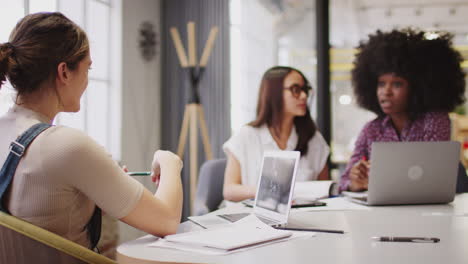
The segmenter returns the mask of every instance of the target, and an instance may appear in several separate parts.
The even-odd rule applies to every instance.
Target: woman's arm
[[[242,185],[241,180],[241,169],[240,164],[233,154],[228,151],[226,151],[228,157],[226,169],[225,174],[223,190],[224,199],[232,201],[239,201],[250,198],[254,198],[256,190],[255,187],[244,185]]]
[[[180,174],[182,167],[182,163],[178,156],[168,151],[157,151],[154,156],[153,163],[153,174],[160,174],[158,189],[154,195],[146,189],[144,189],[142,197],[133,210],[126,216],[120,219],[122,221],[134,227],[157,236],[163,236],[176,233],[181,218],[183,194]]]
[[[361,131],[356,142],[354,151],[348,163],[344,173],[341,175],[339,188],[340,192],[348,190],[355,191],[367,189],[368,176],[367,173],[367,168],[364,163],[363,158],[369,159],[368,148],[368,131],[370,124],[369,122]]]
[[[42,133],[43,138],[40,144],[41,162],[44,173],[49,174],[51,178],[65,186],[78,190],[95,203],[106,213],[148,233],[161,236],[176,232],[181,217],[182,201],[182,186],[180,176],[182,161],[174,154],[167,151],[157,151],[154,156],[152,170],[161,176],[159,187],[154,195],[143,187],[138,181],[126,174],[110,156],[104,148],[82,132],[75,129],[60,127],[53,127]]]
[[[323,169],[318,176],[317,180],[330,180],[328,165],[325,165]]]
[[[426,113],[423,121],[424,123],[424,132],[423,136],[422,141],[446,141],[450,140],[451,134],[451,126],[450,119],[447,112],[430,112]]]

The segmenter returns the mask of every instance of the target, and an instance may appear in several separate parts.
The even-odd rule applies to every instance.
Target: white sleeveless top
[[[267,151],[281,150],[275,141],[266,125],[259,128],[245,125],[223,145],[223,149],[226,153],[229,152],[239,161],[241,169],[241,180],[243,185],[256,186],[260,172],[264,152]],[[298,172],[296,179],[298,181],[316,180],[318,176],[325,166],[330,151],[322,135],[317,131],[313,137],[308,142],[308,153],[300,158]],[[293,128],[285,150],[294,150],[297,144],[298,138],[295,128]]]

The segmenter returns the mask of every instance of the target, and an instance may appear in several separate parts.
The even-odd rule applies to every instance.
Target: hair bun
[[[13,53],[15,49],[14,45],[9,42],[6,42],[0,45],[0,50],[6,51],[12,53]]]
[[[6,80],[6,76],[8,72],[9,68],[9,62],[8,64],[11,55],[14,51],[14,46],[9,42],[5,42],[7,43],[0,44],[0,88]]]

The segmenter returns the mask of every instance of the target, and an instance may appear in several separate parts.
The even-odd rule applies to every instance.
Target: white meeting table
[[[148,235],[132,241],[124,243],[117,248],[117,259],[119,263],[213,263],[347,263],[351,264],[386,263],[405,264],[403,263],[448,264],[468,263],[468,193],[457,195],[453,203],[441,205],[373,206],[368,210],[291,212],[290,219],[306,222],[318,228],[322,227],[340,229],[344,229],[346,234],[316,233],[315,236],[303,239],[299,238],[222,256],[208,255],[168,249],[149,247],[148,244],[154,242],[157,238]],[[378,242],[370,238],[377,236],[388,236],[435,237],[440,238],[440,243]],[[181,224],[180,232],[191,230],[197,230],[201,227],[188,221]]]

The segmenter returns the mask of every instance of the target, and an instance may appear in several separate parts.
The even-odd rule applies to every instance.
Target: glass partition
[[[374,114],[360,108],[356,105],[352,89],[351,78],[355,49],[361,40],[366,40],[368,35],[378,29],[386,31],[394,28],[415,27],[425,30],[445,30],[454,34],[454,44],[462,53],[465,59],[462,66],[468,70],[468,23],[465,18],[468,14],[468,3],[452,0],[433,0],[429,1],[405,0],[388,1],[382,0],[334,0],[330,2],[330,78],[332,139],[331,146],[332,150],[331,159],[342,171],[353,151],[356,138],[365,123],[375,118]],[[231,0],[231,109],[233,134],[243,125],[254,119],[260,80],[266,69],[277,64],[290,66],[300,69],[316,88],[316,73],[317,69],[315,19],[315,1],[307,0]],[[317,118],[316,97],[312,97],[309,103],[313,119]],[[340,173],[336,171],[331,174],[337,180]]]

